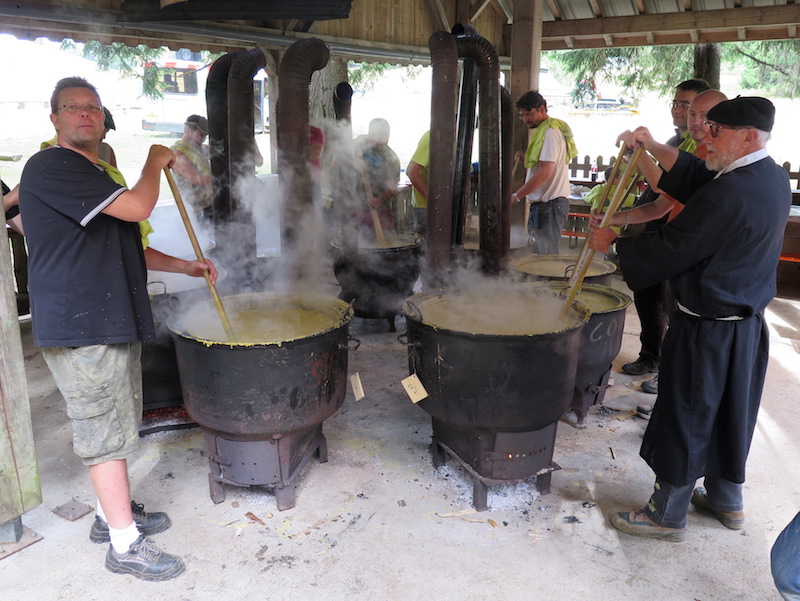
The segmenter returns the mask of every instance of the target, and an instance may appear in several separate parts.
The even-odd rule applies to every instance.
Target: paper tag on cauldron
[[[402,380],[401,383],[411,400],[415,404],[428,397],[428,394],[423,385],[415,373]]]
[[[365,395],[362,383],[359,375],[356,371],[350,378],[351,385],[354,395],[355,401],[360,401]]]

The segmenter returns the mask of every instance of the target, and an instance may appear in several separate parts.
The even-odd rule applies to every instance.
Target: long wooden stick
[[[199,244],[178,188],[171,171],[169,167],[165,167],[164,172],[173,195],[177,206],[198,261],[205,263],[205,259],[201,248]],[[215,286],[211,279],[208,271],[206,269],[204,276],[223,326],[230,341],[236,340],[233,330]]]
[[[631,159],[625,169],[607,210],[604,215],[598,228],[606,228],[614,214],[622,203],[627,195],[627,190],[630,182],[630,178],[636,177],[636,165],[643,151],[643,147],[639,146],[635,150]],[[566,314],[579,291],[589,266],[593,258],[595,251],[591,249],[587,252],[582,264],[576,265],[575,270],[577,274],[574,281],[571,285],[567,300],[562,311],[562,316]],[[588,245],[588,235],[587,237],[587,247]]]
[[[627,150],[626,146],[623,144],[615,161],[612,166],[612,170],[606,184],[603,188],[601,196],[598,205],[602,210],[604,207],[609,194],[612,183],[616,177],[623,162],[624,156]],[[574,268],[569,280],[569,285],[572,286],[577,279],[578,270],[578,266],[583,264],[586,255],[589,250],[588,245],[588,235],[583,244]]]
[[[379,217],[377,209],[373,208],[369,208],[377,238],[382,247],[386,247],[387,243]],[[371,188],[365,171],[362,165],[361,174],[368,201],[371,201],[373,197]]]

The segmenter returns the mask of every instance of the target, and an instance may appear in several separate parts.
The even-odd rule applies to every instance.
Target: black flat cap
[[[108,108],[103,107],[104,113],[104,128],[108,130],[114,130],[116,129],[112,114]]]
[[[749,126],[763,131],[770,132],[774,126],[775,107],[768,99],[761,97],[745,97],[739,96],[733,99],[721,102],[709,110],[707,114],[707,120],[725,125],[738,126]]]

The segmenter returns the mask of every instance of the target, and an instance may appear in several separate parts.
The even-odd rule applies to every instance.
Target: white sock
[[[102,519],[103,521],[107,523],[107,519],[104,511],[100,502],[99,497],[96,501],[96,515]]]
[[[117,554],[123,554],[127,552],[132,544],[139,538],[140,534],[136,525],[135,522],[132,522],[128,527],[121,529],[116,529],[109,526],[109,534],[112,547]]]

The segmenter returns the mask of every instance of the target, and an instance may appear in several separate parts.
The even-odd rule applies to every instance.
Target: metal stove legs
[[[600,379],[599,384],[589,386],[583,391],[575,388],[571,408],[576,413],[578,427],[585,427],[584,422],[589,409],[592,405],[602,404],[607,389],[611,371],[611,365]]]
[[[489,486],[506,483],[511,480],[505,479],[488,478],[479,474],[472,466],[468,464],[443,442],[433,438],[430,448],[434,468],[438,469],[446,464],[448,455],[455,459],[463,469],[467,472],[473,483],[473,498],[472,505],[476,511],[484,511],[488,509],[488,494]],[[540,494],[549,494],[551,490],[551,478],[552,472],[561,469],[559,465],[551,461],[548,466],[543,468],[533,475],[536,477],[535,485]]]
[[[281,511],[295,507],[295,480],[302,471],[309,458],[313,455],[321,464],[328,461],[327,443],[320,424],[309,432],[291,435],[279,436],[269,440],[249,441],[238,441],[226,439],[210,432],[205,433],[211,470],[209,474],[209,490],[211,499],[216,505],[225,500],[225,484],[240,486],[274,485],[277,509]]]

